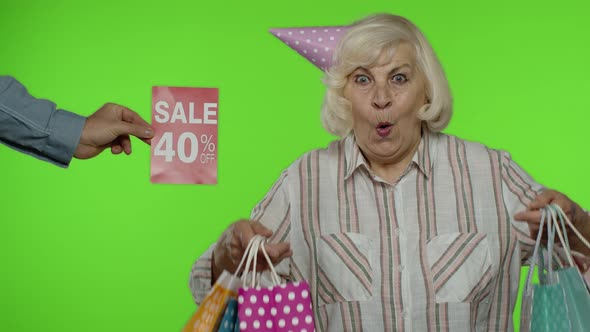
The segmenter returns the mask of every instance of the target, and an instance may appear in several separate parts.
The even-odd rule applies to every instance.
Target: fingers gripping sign
[[[124,152],[128,155],[132,153],[130,136],[135,136],[149,145],[153,135],[153,131],[149,124],[133,111],[123,106],[111,103],[107,103],[94,113],[87,118],[77,147],[73,157],[80,159],[86,159],[95,157],[107,148],[111,148],[112,153],[117,154]]]

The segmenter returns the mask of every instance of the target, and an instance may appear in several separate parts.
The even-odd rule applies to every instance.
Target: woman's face
[[[417,66],[415,51],[412,45],[406,42],[401,42],[398,46],[393,57],[389,63],[378,61],[379,65],[367,68],[359,67],[349,75],[344,90],[344,97],[352,104],[353,130],[358,144],[370,164],[374,162],[383,163],[397,163],[412,154],[419,143],[421,136],[421,121],[417,117],[417,112],[426,102],[425,81]]]

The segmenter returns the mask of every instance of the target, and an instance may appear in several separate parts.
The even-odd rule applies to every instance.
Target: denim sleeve
[[[24,86],[11,76],[0,76],[0,142],[14,149],[62,167],[68,167],[78,144],[86,119],[85,117],[63,110],[56,109],[55,104],[47,100],[34,98],[29,94]]]

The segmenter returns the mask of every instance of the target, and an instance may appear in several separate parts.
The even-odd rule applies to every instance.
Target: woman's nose
[[[392,99],[390,93],[386,86],[379,85],[375,87],[376,89],[375,93],[373,97],[372,105],[375,109],[379,110],[383,110],[389,107],[392,103]]]

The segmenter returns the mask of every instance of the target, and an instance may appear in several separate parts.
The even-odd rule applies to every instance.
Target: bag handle
[[[533,252],[529,265],[529,269],[523,291],[521,307],[521,330],[526,332],[530,331],[530,327],[532,314],[532,300],[534,288],[532,284],[532,280],[534,269],[537,264],[537,259],[539,256],[540,247],[546,221],[546,213],[545,209],[541,209],[541,218]]]
[[[532,279],[534,268],[537,264],[537,258],[539,254],[539,250],[541,245],[541,241],[546,221],[547,214],[544,208],[541,211],[541,219],[539,229],[536,240],[530,264],[529,265],[529,269],[523,292],[523,296],[532,296]]]
[[[273,266],[272,262],[269,257],[264,246],[265,245],[261,245],[261,249],[264,257],[265,257],[267,262],[269,266],[271,277],[272,278],[275,285],[279,285],[281,282],[281,281]]]
[[[234,271],[234,276],[237,277],[242,266],[247,257],[249,257],[249,253],[254,242],[254,238],[252,238],[249,242],[245,250],[241,260],[235,272]],[[247,267],[244,269],[246,270],[249,268]],[[249,263],[247,263],[247,266],[249,266]]]
[[[555,204],[551,204],[550,206],[551,206],[557,211],[559,215],[563,217],[567,224],[581,241],[584,245],[590,249],[590,243],[578,230],[563,211],[559,205]]]
[[[556,233],[561,244],[565,251],[565,254],[570,266],[575,266],[569,245],[562,213],[555,207],[559,207],[553,203],[542,208],[546,218],[547,235],[548,241],[546,248],[547,248],[547,253],[548,267],[545,269],[545,258],[542,254],[543,250],[543,246],[541,246],[539,257],[538,271],[537,272],[541,284],[552,284],[557,281],[553,266],[553,262],[555,241],[555,237]]]
[[[246,250],[242,258],[242,262],[240,264],[240,268],[245,259],[246,265],[243,273],[242,280],[242,284],[245,288],[247,283],[248,277],[248,273],[250,272],[250,268],[252,265],[252,273],[250,287],[256,287],[256,277],[257,273],[256,270],[258,253],[259,249],[266,260],[270,270],[271,279],[275,286],[280,284],[280,279],[274,268],[273,264],[264,247],[264,243],[265,243],[267,239],[260,235],[255,235],[250,241]],[[238,271],[236,269],[236,274]]]
[[[548,242],[546,247],[542,245],[540,247],[540,251],[538,257],[539,261],[537,273],[539,280],[541,284],[551,284],[555,282],[555,278],[552,261],[553,253],[554,249],[553,248],[555,237],[555,233],[554,216],[551,215],[550,210],[546,207],[544,207],[543,210],[546,216],[547,240]],[[549,262],[547,269],[545,266],[545,256]],[[547,252],[547,256],[542,255],[545,250]]]
[[[567,238],[567,233],[565,227],[563,223],[563,217],[568,218],[563,213],[563,212],[559,206],[555,204],[551,204],[547,207],[551,215],[552,222],[555,224],[554,226],[559,239],[561,244],[565,251],[566,257],[570,265],[571,266],[575,266],[569,245],[569,242]],[[558,224],[558,217],[561,222],[561,228],[559,222]]]
[[[243,282],[243,287],[246,287],[246,283],[248,275],[250,271],[250,266],[253,265],[252,272],[252,287],[254,287],[255,283],[257,256],[260,244],[264,239],[261,235],[256,235],[252,237],[249,243],[251,249],[247,252],[244,252],[244,255],[248,257],[246,261],[246,264],[242,278]]]
[[[550,205],[551,208],[555,210],[560,222],[562,232],[565,241],[565,245],[569,251],[570,247],[569,242],[567,234],[567,230],[565,222],[563,216],[565,215],[561,213],[556,208],[554,205]]]

